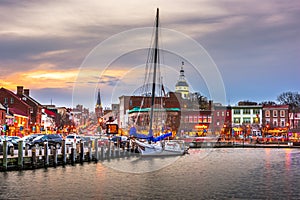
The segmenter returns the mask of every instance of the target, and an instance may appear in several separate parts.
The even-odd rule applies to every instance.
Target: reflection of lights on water
[[[271,153],[269,148],[265,148],[266,158],[266,162],[265,163],[266,169],[268,169],[269,171],[270,167],[270,159]]]
[[[290,170],[291,160],[291,149],[285,149],[285,168],[286,170]]]

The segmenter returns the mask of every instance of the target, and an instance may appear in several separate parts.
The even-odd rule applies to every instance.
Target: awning
[[[55,113],[49,110],[46,109],[44,110],[47,115],[51,117],[55,117],[57,115]]]

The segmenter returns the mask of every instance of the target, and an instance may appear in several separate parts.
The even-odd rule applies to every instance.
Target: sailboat
[[[143,156],[155,156],[162,155],[160,156],[175,155],[182,155],[186,153],[185,145],[183,140],[168,140],[172,135],[171,131],[160,134],[156,137],[154,137],[153,124],[155,118],[154,113],[155,96],[157,83],[156,82],[158,69],[160,60],[159,57],[159,50],[158,46],[159,42],[158,40],[159,32],[159,8],[157,8],[155,24],[154,38],[153,43],[153,47],[149,49],[151,52],[151,60],[152,66],[151,72],[153,77],[152,85],[151,100],[150,109],[149,126],[148,135],[142,134],[137,132],[137,130],[134,126],[130,128],[130,135],[135,137],[133,141],[138,148],[139,153]],[[147,64],[149,61],[147,59]],[[143,139],[144,141],[140,140]],[[149,59],[149,53],[148,56]]]

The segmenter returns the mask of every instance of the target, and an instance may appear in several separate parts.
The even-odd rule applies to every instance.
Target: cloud
[[[73,1],[22,1],[8,0],[0,2],[0,70],[0,84],[9,88],[13,88],[21,82],[26,83],[33,89],[40,89],[46,85],[46,79],[49,86],[56,88],[70,88],[74,84],[85,84],[93,87],[102,86],[110,88],[121,83],[125,83],[124,76],[131,68],[141,65],[145,62],[147,52],[143,50],[131,52],[112,61],[103,75],[99,68],[106,60],[95,60],[92,70],[85,71],[81,74],[77,72],[87,56],[97,45],[114,35],[133,28],[149,27],[153,25],[156,6],[160,6],[161,26],[181,32],[193,38],[205,48],[219,67],[225,81],[229,93],[234,93],[236,97],[241,94],[240,89],[247,87],[256,92],[248,96],[262,96],[267,86],[256,87],[254,83],[264,84],[266,74],[273,78],[268,81],[272,83],[268,88],[269,93],[275,93],[283,89],[293,88],[299,91],[299,83],[297,75],[299,70],[300,30],[298,20],[300,16],[300,2],[291,0],[284,1],[274,0],[258,1],[233,0],[207,1],[190,0],[190,2],[169,0],[157,2],[148,0],[142,1],[135,0],[129,1],[91,1],[85,2],[77,0]],[[183,58],[167,55],[166,64],[177,68]],[[117,43],[105,49],[108,55],[120,51],[123,47]],[[163,38],[166,43],[175,43],[174,38],[167,36]],[[284,73],[288,78],[279,85],[277,80],[281,80]],[[190,79],[191,84],[196,85],[198,81]],[[63,74],[65,75],[65,79],[57,78]],[[137,42],[133,36],[133,43]],[[142,40],[148,41],[150,39],[146,38]],[[186,48],[183,43],[181,48]],[[187,75],[192,72],[187,70]],[[194,87],[199,90],[204,88]],[[130,77],[127,73],[126,77]]]

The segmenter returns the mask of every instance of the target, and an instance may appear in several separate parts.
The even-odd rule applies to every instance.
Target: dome
[[[189,87],[188,86],[188,85],[186,81],[179,81],[176,83],[176,87],[181,86]]]

